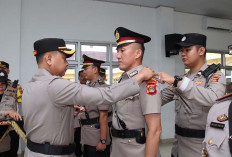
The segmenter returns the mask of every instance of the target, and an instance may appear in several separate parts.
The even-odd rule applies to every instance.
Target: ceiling
[[[160,6],[164,6],[174,8],[175,11],[180,12],[189,13],[219,18],[232,20],[232,0],[96,0],[98,1],[109,2],[125,4],[132,5],[147,7],[156,8]]]

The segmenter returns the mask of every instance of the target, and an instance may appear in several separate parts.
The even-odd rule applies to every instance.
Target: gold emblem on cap
[[[119,32],[117,31],[116,30],[115,37],[116,41],[119,40],[120,36]]]

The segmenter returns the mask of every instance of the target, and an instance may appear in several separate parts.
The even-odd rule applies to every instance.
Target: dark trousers
[[[0,157],[11,157],[11,152],[9,151],[4,152],[0,153]]]
[[[84,157],[110,157],[110,145],[107,145],[106,149],[103,151],[96,151],[96,146],[94,146],[84,145]]]
[[[11,157],[17,157],[17,155],[19,144],[19,135],[13,130],[9,132],[9,134],[11,138],[11,147],[10,151],[11,153]],[[19,126],[24,132],[25,133],[24,129],[23,128],[24,122],[22,121],[18,121],[16,122]]]
[[[79,127],[77,128],[76,129],[74,136],[74,140],[76,144],[75,153],[76,157],[81,157],[82,155],[82,148],[81,150],[82,146],[80,143],[81,137],[81,127]]]

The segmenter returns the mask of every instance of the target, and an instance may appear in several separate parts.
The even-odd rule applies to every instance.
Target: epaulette
[[[98,82],[100,85],[105,84],[105,82],[101,79],[99,79]]]
[[[222,101],[232,99],[232,93],[228,94],[220,98],[216,99],[216,101]]]

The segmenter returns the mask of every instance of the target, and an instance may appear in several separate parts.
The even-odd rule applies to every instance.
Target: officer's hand
[[[9,116],[15,120],[15,121],[22,120],[21,116],[15,111],[13,110],[8,110],[4,112],[5,116],[9,115]]]
[[[168,85],[172,85],[174,82],[175,78],[172,76],[164,72],[157,72],[156,74],[155,72],[155,77],[156,75],[159,79],[159,82],[162,84],[167,83]]]
[[[104,151],[106,148],[106,144],[103,144],[99,141],[96,147],[96,151]]]
[[[144,67],[138,74],[133,77],[138,81],[139,84],[143,81],[151,79],[154,75],[155,74],[154,70],[150,68]]]

